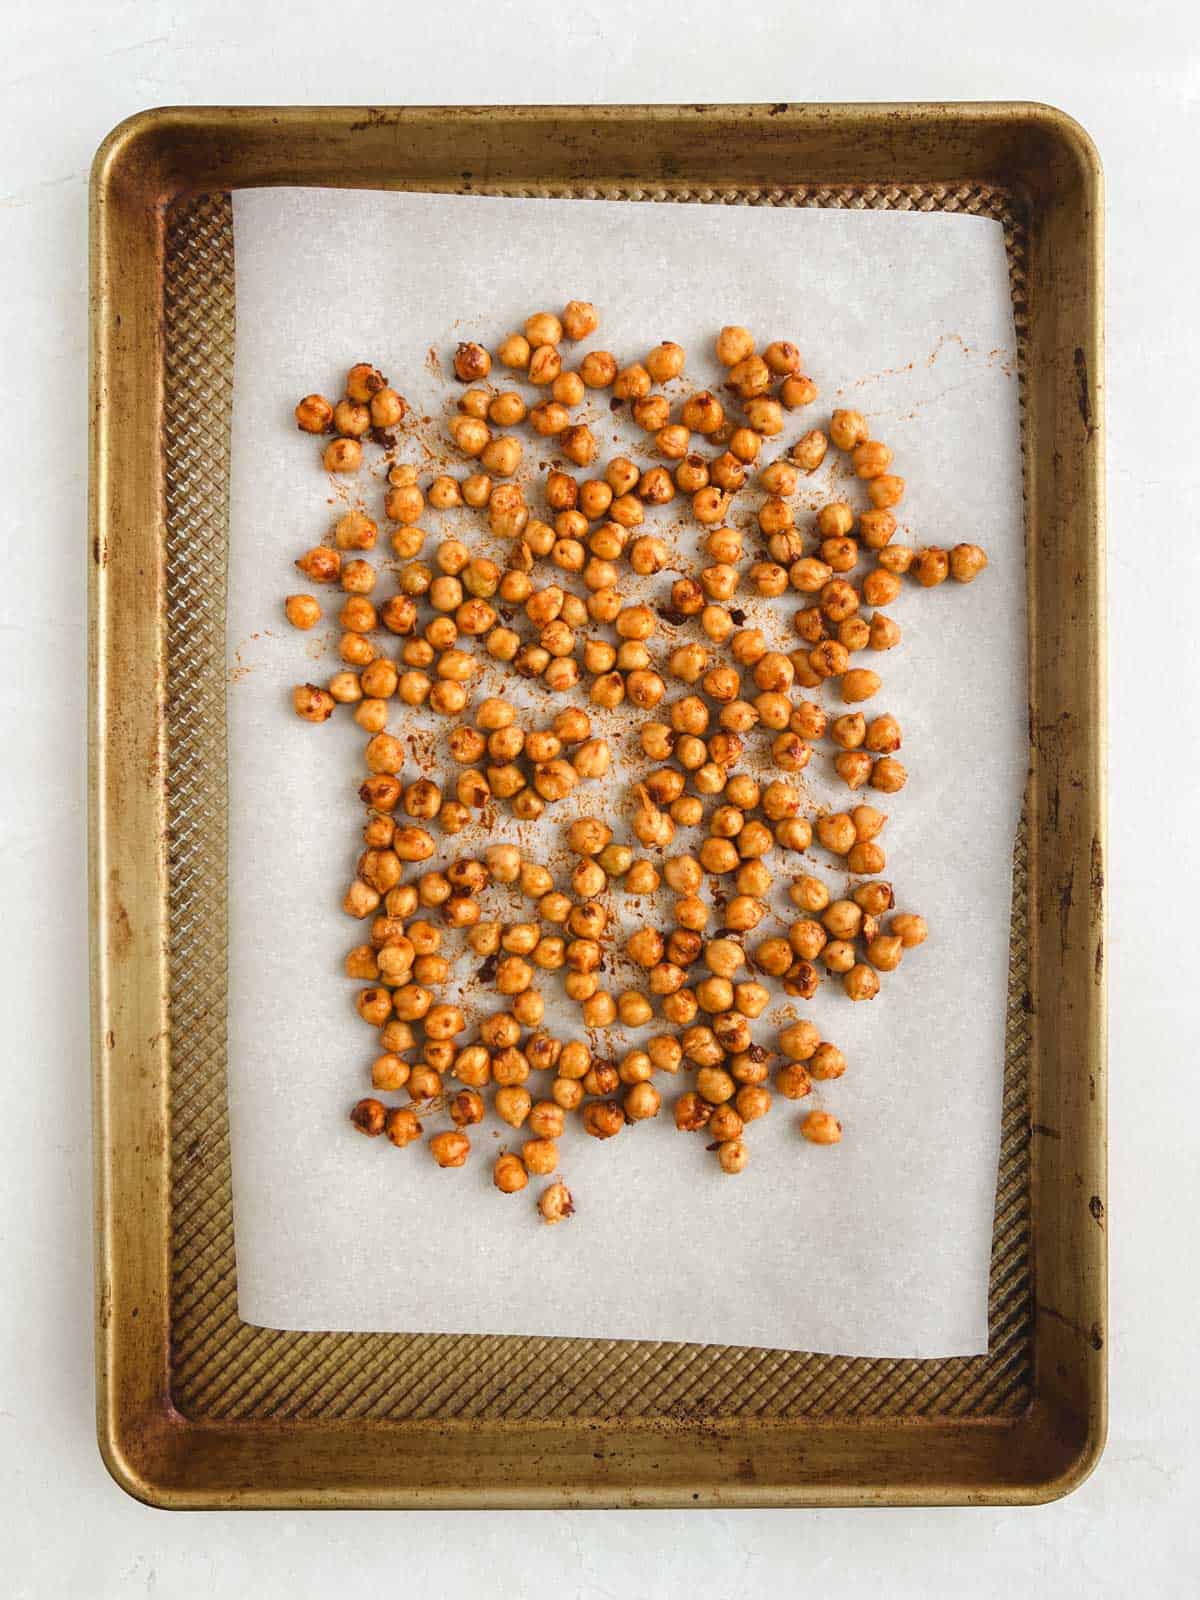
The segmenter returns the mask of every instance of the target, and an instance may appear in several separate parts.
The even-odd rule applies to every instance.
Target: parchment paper
[[[1013,841],[1026,769],[1024,568],[1014,335],[1001,225],[971,216],[448,197],[284,189],[236,193],[237,331],[230,574],[230,1083],[239,1310],[247,1321],[281,1328],[550,1334],[747,1344],[872,1356],[950,1356],[983,1352],[1001,1101]],[[876,659],[885,687],[870,707],[901,719],[909,786],[880,802],[897,907],[925,913],[933,931],[870,1004],[851,1005],[832,982],[794,1011],[811,1016],[850,1059],[847,1074],[749,1127],[750,1166],[738,1179],[722,1176],[702,1137],[677,1133],[668,1106],[689,1079],[662,1079],[664,1114],[603,1145],[570,1128],[559,1147],[578,1215],[557,1229],[539,1224],[530,1190],[504,1198],[489,1181],[500,1126],[489,1117],[466,1169],[439,1172],[422,1146],[402,1152],[352,1131],[346,1111],[368,1088],[374,1037],[358,1018],[341,960],[363,933],[339,908],[359,848],[362,734],[345,711],[316,729],[291,714],[290,686],[334,671],[332,615],[313,635],[296,634],[282,619],[283,595],[309,587],[291,565],[357,494],[382,524],[378,565],[388,558],[378,482],[333,483],[290,416],[295,399],[315,389],[335,396],[352,361],[377,361],[409,401],[417,421],[398,457],[429,465],[456,390],[449,359],[462,337],[494,345],[529,314],[578,296],[597,303],[602,327],[588,343],[633,361],[663,337],[683,343],[696,386],[720,376],[709,354],[715,329],[731,320],[798,343],[822,393],[801,426],[825,425],[833,404],[861,407],[909,482],[897,542],[984,545],[992,565],[974,585],[906,590],[890,611],[905,629],[901,648]],[[584,787],[525,846],[545,860],[565,814],[619,812],[620,779]],[[816,1104],[833,1110],[845,1127],[840,1147],[818,1150],[798,1137],[800,1115]],[[814,799],[848,803],[824,743],[805,776]],[[790,601],[746,606],[786,647]],[[478,538],[479,520],[465,512],[456,525],[429,514],[426,554],[450,531]],[[603,394],[591,404],[605,460],[619,432]],[[797,505],[815,507],[842,481],[826,468],[805,485]],[[791,864],[845,887],[829,856],[818,849]],[[579,1019],[570,1006],[546,1019],[560,1031]],[[482,841],[462,834],[451,849],[474,854]],[[754,1030],[770,1043],[777,1007]]]

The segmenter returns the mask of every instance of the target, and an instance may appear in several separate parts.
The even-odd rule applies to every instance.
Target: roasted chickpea
[[[958,583],[969,583],[987,567],[987,555],[978,545],[963,543],[953,547],[949,553],[949,574]]]

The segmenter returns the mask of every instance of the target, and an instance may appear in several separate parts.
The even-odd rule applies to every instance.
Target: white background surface
[[[1195,529],[1195,441],[1200,433],[1195,267],[1200,231],[1194,183],[1200,50],[1190,4],[1009,4],[1002,28],[995,8],[950,4],[732,8],[704,0],[650,7],[606,0],[441,9],[295,0],[265,22],[258,6],[207,3],[7,3],[0,97],[0,391],[6,399],[4,584],[0,588],[0,827],[0,996],[7,1038],[0,1091],[0,1588],[10,1596],[372,1596],[384,1588],[440,1596],[670,1597],[792,1594],[922,1596],[1193,1594],[1199,1559],[1193,1267],[1198,1157],[1194,942],[1183,933],[1200,891],[1195,838],[1200,749],[1188,735],[1200,657],[1192,603],[1200,568]],[[86,387],[86,173],[95,144],[126,113],[155,103],[813,99],[1046,99],[1074,113],[1097,139],[1108,176],[1112,771],[1109,963],[1111,989],[1111,1421],[1109,1449],[1092,1480],[1068,1500],[1042,1510],[656,1514],[164,1515],[130,1502],[107,1480],[93,1443],[83,761]]]

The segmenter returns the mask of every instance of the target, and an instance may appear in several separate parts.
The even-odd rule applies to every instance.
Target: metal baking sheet
[[[93,883],[97,1080],[100,1440],[111,1469],[134,1494],[167,1505],[771,1504],[1042,1499],[1064,1491],[1088,1471],[1102,1445],[1104,1402],[1102,799],[1100,388],[1099,176],[1093,150],[1069,119],[1043,108],[1004,106],[441,111],[152,112],[115,132],[98,156],[93,186]],[[918,207],[980,211],[1005,222],[1022,360],[1030,570],[1031,785],[1017,857],[1004,1121],[987,1356],[938,1362],[876,1361],[705,1346],[466,1336],[287,1334],[237,1321],[224,1080],[224,550],[233,311],[229,186],[336,181],[356,185],[730,204]],[[142,706],[109,697],[130,652],[162,693]]]

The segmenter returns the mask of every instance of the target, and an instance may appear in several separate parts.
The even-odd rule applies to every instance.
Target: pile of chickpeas
[[[492,1180],[506,1194],[548,1176],[537,1207],[548,1224],[570,1217],[575,1205],[557,1170],[568,1116],[602,1141],[661,1113],[663,1077],[690,1076],[671,1107],[677,1129],[704,1133],[724,1173],[742,1172],[750,1156],[745,1130],[780,1098],[800,1101],[847,1070],[843,1053],[808,1020],[787,1021],[769,1046],[752,1037],[778,986],[790,1000],[810,1000],[828,973],[851,1001],[870,1000],[928,931],[919,914],[896,910],[882,838],[888,815],[854,793],[896,794],[906,783],[899,721],[868,706],[883,687],[873,662],[900,642],[901,628],[886,612],[908,575],[920,588],[973,580],[987,564],[979,546],[913,548],[894,542],[905,484],[861,413],[842,408],[764,461],[792,414],[813,406],[818,391],[788,339],[758,347],[747,328],[723,327],[714,348],[726,376],[719,393],[686,384],[684,349],[667,340],[625,367],[609,351],[564,352],[597,332],[596,308],[573,300],[560,315],[538,311],[492,351],[464,341],[452,360],[461,389],[446,434],[462,475],[390,460],[408,406],[375,366],[353,366],[340,401],[309,394],[294,411],[300,429],[322,437],[325,469],[348,476],[361,470],[365,438],[390,451],[382,514],[389,527],[391,594],[376,602],[378,521],[353,508],[295,564],[312,585],[341,590],[339,669],[323,687],[306,682],[292,696],[299,717],[322,723],[343,703],[364,731],[364,848],[343,907],[368,933],[346,958],[360,1016],[379,1032],[371,1095],[353,1106],[353,1126],[401,1147],[422,1140],[434,1115],[451,1123],[427,1139],[438,1166],[463,1167],[488,1109],[524,1139],[495,1158]],[[643,763],[625,801],[631,845],[614,836],[619,807],[611,801],[560,826],[568,862],[556,875],[553,848],[484,841],[501,810],[526,824],[611,770],[613,736],[629,730]],[[406,743],[387,727],[420,706],[446,719],[444,770],[405,784]],[[865,492],[866,506],[830,500],[801,528],[793,502],[833,447]],[[439,998],[464,950],[500,1006],[472,1027],[461,1004]],[[813,805],[802,776],[821,740],[835,747],[830,766],[851,796],[841,811]],[[579,1035],[561,1039],[547,1031],[540,981],[554,972],[580,1015]],[[475,695],[482,676],[501,672],[541,687],[546,713],[534,717],[501,694]],[[672,507],[698,528],[698,564],[647,522],[647,508]],[[487,523],[478,540],[431,539],[421,523],[467,507]],[[623,412],[641,444],[600,464],[598,401],[605,423]],[[812,1144],[839,1143],[841,1122],[820,1108],[800,1117],[798,1132]],[[287,619],[310,630],[324,613],[313,593],[288,596]],[[477,834],[481,847],[437,867],[438,835]],[[817,845],[849,879],[840,898],[809,868]],[[610,1029],[652,1030],[641,1045],[611,1058],[601,1046]],[[662,603],[631,599],[622,587],[626,572],[641,586],[664,574]],[[730,507],[743,488],[759,491],[752,524],[734,526]],[[634,931],[621,940],[615,894],[637,907]],[[769,604],[758,627],[745,608],[799,594],[792,616]],[[530,428],[549,463],[532,463],[515,428]],[[791,908],[785,918],[770,903],[781,870]]]

